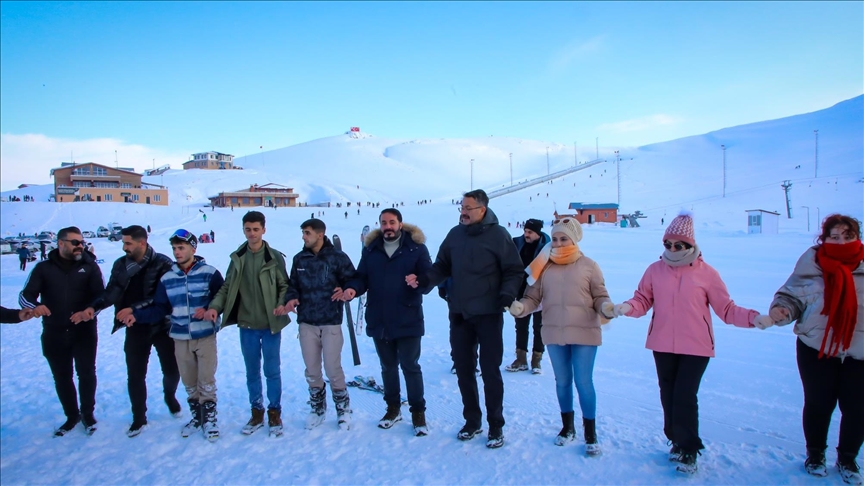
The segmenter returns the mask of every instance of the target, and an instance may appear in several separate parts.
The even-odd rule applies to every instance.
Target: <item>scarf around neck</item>
[[[678,267],[690,265],[692,263],[697,259],[700,254],[698,246],[694,244],[689,250],[679,251],[673,252],[665,249],[661,257],[666,264],[673,267]]]
[[[139,272],[142,268],[146,266],[149,261],[152,257],[155,250],[148,244],[144,256],[140,262],[135,262],[132,258],[126,257],[126,267],[127,275],[130,279]]]
[[[552,248],[552,244],[548,242],[541,250],[535,259],[526,267],[525,271],[528,275],[527,281],[528,285],[532,285],[539,280],[543,272],[550,263],[562,265],[573,263],[577,261],[582,255],[582,254],[577,244],[571,246]]]
[[[825,355],[832,357],[837,355],[841,349],[849,349],[857,322],[857,310],[858,304],[852,272],[859,266],[864,258],[864,245],[859,239],[845,244],[821,244],[816,253],[816,262],[823,271],[824,287],[824,306],[820,314],[828,316],[828,320],[820,349],[819,359]],[[828,335],[831,334],[830,344],[828,343]],[[828,344],[828,350],[824,348]]]

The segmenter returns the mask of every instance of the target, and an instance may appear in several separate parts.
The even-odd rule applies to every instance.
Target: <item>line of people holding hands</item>
[[[646,343],[655,361],[670,459],[681,473],[694,474],[703,445],[699,432],[697,395],[701,379],[716,350],[710,308],[725,323],[748,329],[795,323],[797,362],[804,390],[803,426],[806,445],[805,471],[816,476],[828,475],[825,452],[831,415],[839,402],[841,417],[836,466],[844,482],[862,484],[856,459],[864,438],[864,256],[859,222],[849,216],[831,215],[824,220],[817,242],[800,257],[791,276],[777,292],[767,314],[735,305],[717,271],[706,262],[696,241],[692,215],[682,213],[666,227],[660,259],[648,266],[631,299],[615,304],[609,297],[599,265],[579,249],[583,229],[575,217],[555,217],[547,243],[522,252],[488,206],[487,193],[479,189],[463,195],[459,224],[449,231],[432,263],[421,229],[403,222],[399,210],[387,207],[379,216],[380,228],[367,235],[358,268],[327,239],[325,223],[314,218],[301,224],[304,249],[295,255],[288,273],[284,255],[262,240],[266,231],[264,214],[252,210],[242,218],[246,241],[233,253],[225,278],[195,253],[197,239],[181,229],[170,237],[174,261],[152,250],[145,229],[134,225],[122,230],[125,256],[115,262],[107,287],[77,228],[63,228],[58,234],[58,248],[34,268],[20,296],[21,311],[3,310],[3,323],[35,317],[43,318],[42,343],[67,420],[54,434],[63,436],[82,422],[87,433],[94,432],[96,317],[103,308],[115,306],[115,330],[126,327],[126,356],[133,421],[127,433],[132,438],[146,428],[146,367],[151,347],[156,347],[162,367],[165,402],[172,414],[182,414],[174,392],[182,379],[193,419],[181,429],[184,438],[199,430],[211,441],[219,437],[216,407],[216,332],[236,323],[246,368],[251,416],[241,432],[248,435],[263,427],[265,412],[270,435],[282,436],[280,355],[281,333],[295,312],[311,407],[305,426],[311,429],[323,423],[327,406],[324,373],[328,378],[340,430],[351,428],[351,404],[341,363],[343,303],[367,293],[367,335],[373,338],[381,366],[387,410],[378,425],[386,430],[402,420],[399,368],[404,375],[414,435],[428,434],[420,355],[424,324],[422,296],[448,279],[447,297],[453,362],[463,403],[464,424],[456,438],[465,442],[484,432],[476,372],[478,361],[483,381],[489,449],[503,446],[503,311],[517,317],[517,361],[506,369],[523,369],[527,350],[527,316],[541,312],[542,327],[534,320],[536,369],[545,343],[553,368],[563,428],[554,440],[559,446],[575,440],[574,384],[581,411],[586,455],[601,455],[597,431],[593,368],[605,321],[622,316],[637,318],[652,312]],[[534,243],[542,223],[525,225],[525,242]],[[73,362],[79,378],[80,408],[72,376]],[[265,410],[261,377],[262,360],[268,405]]]

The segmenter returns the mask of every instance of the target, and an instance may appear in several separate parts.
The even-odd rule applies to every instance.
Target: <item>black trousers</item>
[[[171,405],[177,403],[175,394],[180,380],[180,375],[174,352],[174,342],[165,331],[151,335],[151,327],[146,324],[139,324],[127,328],[124,349],[126,357],[127,371],[127,383],[133,417],[133,421],[146,421],[147,405],[146,407],[147,396],[146,377],[151,349],[155,346],[163,374],[163,387],[165,403]]]
[[[532,350],[535,352],[543,353],[545,350],[541,334],[542,320],[542,312],[536,312],[527,316],[519,318],[515,318],[516,348],[527,351],[528,347],[529,321],[533,318],[533,346]]]
[[[25,271],[26,269],[27,260],[22,258],[19,258],[19,264],[20,270]]]
[[[373,339],[381,367],[383,385],[385,392],[384,400],[389,405],[399,405],[401,401],[399,370],[401,366],[406,386],[410,412],[422,412],[426,410],[426,404],[424,396],[424,386],[422,372],[419,362],[421,351],[421,337],[407,337],[393,340]]]
[[[839,358],[818,358],[819,351],[808,346],[798,339],[796,345],[797,362],[804,391],[803,428],[807,449],[823,451],[827,448],[827,439],[831,418],[838,403],[841,411],[841,417],[839,434],[838,453],[857,456],[864,441],[864,361],[846,357],[843,361]]]
[[[505,423],[503,415],[503,382],[500,369],[503,357],[503,314],[487,314],[466,319],[460,314],[450,313],[450,340],[456,373],[463,404],[463,416],[467,424],[480,428],[482,421],[482,413],[479,402],[479,394],[475,372],[478,353],[481,373],[484,384],[485,402],[489,427],[503,427]],[[475,351],[479,344],[479,352]]]
[[[710,359],[706,357],[668,353],[653,351],[657,373],[661,402],[664,414],[664,433],[669,440],[676,444],[685,452],[696,452],[705,448],[699,436],[698,403],[697,395],[701,381]]]
[[[65,330],[52,330],[44,329],[41,338],[43,354],[49,364],[54,380],[57,394],[67,418],[74,418],[82,414],[91,416],[94,412],[97,381],[95,364],[96,360],[98,335],[96,321],[91,321],[73,326]],[[76,388],[73,377],[73,366],[78,378],[78,391]],[[79,407],[79,391],[80,393],[80,410]]]

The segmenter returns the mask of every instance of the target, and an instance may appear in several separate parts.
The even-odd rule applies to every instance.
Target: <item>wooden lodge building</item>
[[[135,173],[133,169],[127,168],[114,168],[94,163],[77,163],[63,162],[60,168],[51,169],[50,175],[54,178],[54,197],[57,202],[77,202],[81,201],[104,202],[123,202],[162,205],[169,205],[168,190],[163,186],[142,182],[142,174]]]
[[[296,207],[299,195],[293,192],[293,189],[283,185],[273,183],[269,183],[261,186],[255,184],[247,188],[219,193],[219,195],[209,197],[212,205],[218,207],[254,207],[258,206],[271,207]]]

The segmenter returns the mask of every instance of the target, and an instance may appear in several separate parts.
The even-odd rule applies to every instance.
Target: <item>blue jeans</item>
[[[280,358],[281,338],[281,333],[274,334],[268,329],[259,330],[240,328],[240,344],[246,368],[247,387],[251,407],[259,410],[264,408],[263,403],[261,375],[261,359],[263,354],[263,368],[267,387],[268,409],[281,410],[281,362]]]
[[[593,369],[598,346],[582,345],[557,345],[547,344],[547,350],[552,364],[555,377],[557,396],[561,412],[564,413],[573,411],[573,384],[575,383],[583,418],[590,419],[596,419],[596,395],[593,382]]]

